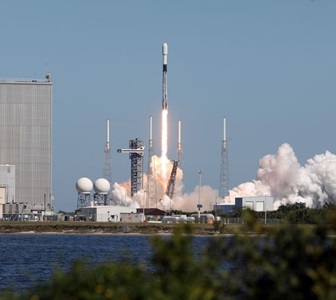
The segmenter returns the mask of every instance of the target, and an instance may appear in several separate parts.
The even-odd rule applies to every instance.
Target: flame
[[[198,186],[191,194],[182,194],[183,188],[183,171],[178,167],[175,180],[175,185],[173,199],[170,199],[166,194],[167,187],[171,172],[174,164],[168,158],[168,110],[163,108],[162,113],[161,152],[161,157],[154,155],[151,158],[150,166],[151,170],[150,174],[143,174],[143,186],[149,188],[146,190],[142,189],[136,193],[133,197],[130,197],[131,183],[130,181],[124,182],[119,184],[115,182],[112,193],[115,204],[137,207],[155,207],[166,210],[178,209],[182,209],[186,211],[196,211],[199,197]],[[203,208],[211,209],[210,205],[205,205],[205,203],[213,201],[216,194],[210,187],[201,188]]]

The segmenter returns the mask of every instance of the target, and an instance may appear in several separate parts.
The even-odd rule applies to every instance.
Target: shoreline
[[[183,224],[151,223],[120,223],[68,221],[35,221],[37,222],[19,221],[14,222],[8,221],[2,221],[0,224],[0,234],[69,234],[94,234],[99,235],[103,234],[118,235],[172,235],[176,229],[183,227]],[[191,235],[200,236],[226,236],[239,234],[240,235],[263,235],[271,232],[280,226],[286,226],[286,224],[266,224],[268,225],[261,224],[259,230],[255,231],[247,228],[245,224],[226,224],[221,228],[215,228],[214,224],[190,223],[187,225],[190,226],[188,231]],[[302,224],[293,225],[301,227],[308,231],[314,231],[318,225]],[[328,231],[329,236],[335,237],[336,233],[331,227]]]
[[[58,222],[26,222],[19,221],[15,222],[0,222],[0,234],[18,233],[19,234],[38,234],[42,233],[47,234],[123,234],[127,235],[134,234],[144,234],[151,235],[155,234],[160,235],[166,235],[173,234],[174,230],[182,224],[145,223],[114,223],[80,222],[75,221],[71,222],[62,221]],[[197,235],[213,235],[218,234],[215,230],[213,224],[191,224],[192,228],[192,234]]]

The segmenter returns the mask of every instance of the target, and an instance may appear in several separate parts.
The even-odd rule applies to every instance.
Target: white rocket
[[[163,65],[163,73],[162,92],[162,108],[163,110],[167,110],[168,106],[167,101],[167,61],[168,51],[168,47],[167,43],[163,43],[162,47]]]

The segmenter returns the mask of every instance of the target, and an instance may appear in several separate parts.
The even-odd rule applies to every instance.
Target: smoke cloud
[[[250,182],[246,182],[241,184],[229,191],[229,196],[222,200],[226,203],[234,203],[236,197],[261,196],[274,196],[274,208],[276,209],[282,204],[292,204],[296,202],[306,203],[306,207],[315,208],[321,207],[327,202],[336,204],[336,156],[328,151],[323,154],[317,155],[307,161],[305,165],[301,166],[290,144],[284,143],[278,149],[276,154],[269,154],[260,159],[256,179]],[[156,207],[163,210],[181,210],[187,212],[192,212],[197,211],[197,205],[199,202],[203,205],[202,210],[207,211],[211,210],[215,201],[220,202],[216,197],[219,191],[209,186],[200,186],[200,192],[197,185],[192,193],[183,193],[183,171],[179,168],[177,169],[174,193],[171,200],[166,194],[166,190],[169,179],[161,175],[163,162],[169,175],[170,175],[173,165],[172,161],[154,155],[151,160],[151,174],[144,174],[144,189],[140,190],[136,195],[130,198],[130,181],[118,184],[116,182],[113,187],[113,199],[115,204],[136,207]]]
[[[213,189],[209,186],[201,186],[199,191],[199,186],[195,187],[195,189],[191,194],[183,193],[184,184],[183,183],[183,172],[179,167],[176,173],[174,191],[172,199],[169,198],[166,194],[167,187],[172,168],[173,168],[173,162],[166,158],[159,157],[155,155],[151,158],[151,174],[144,174],[143,179],[143,183],[144,189],[139,190],[131,199],[130,194],[130,181],[114,184],[112,193],[113,197],[113,204],[135,207],[156,207],[165,211],[176,210],[181,210],[187,212],[192,212],[197,211],[197,205],[199,201],[203,205],[202,210],[212,210],[213,205],[218,191]],[[163,175],[162,170],[167,170],[168,177]]]
[[[286,143],[280,146],[276,154],[264,156],[259,162],[259,168],[257,172],[257,179],[251,182],[243,183],[233,189],[229,192],[229,196],[225,198],[225,202],[233,202],[235,197],[254,196],[262,196],[264,195],[273,196],[275,200],[274,207],[276,209],[282,204],[291,204],[297,202],[305,203],[306,207],[315,208],[321,207],[327,202],[332,203],[336,203],[336,156],[328,151],[323,154],[317,155],[307,161],[304,167],[300,165],[292,148],[289,144]]]

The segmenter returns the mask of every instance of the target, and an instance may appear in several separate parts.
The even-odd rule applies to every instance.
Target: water
[[[65,271],[77,259],[84,259],[89,261],[94,264],[98,264],[107,261],[112,261],[116,262],[122,259],[127,258],[135,264],[142,263],[148,266],[152,253],[150,242],[151,235],[123,235],[95,234],[23,234],[0,234],[0,245],[1,249],[0,262],[0,289],[11,287],[21,290],[36,284],[44,283],[48,280],[55,269],[60,268]],[[210,237],[195,237],[193,240],[195,251],[199,253],[200,249],[207,244],[205,241]]]

